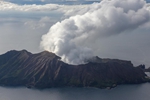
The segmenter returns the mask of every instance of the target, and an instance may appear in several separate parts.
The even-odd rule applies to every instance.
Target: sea
[[[40,90],[38,89],[31,89],[24,87],[19,87],[15,88],[11,87],[0,87],[0,100],[150,100],[150,83],[143,83],[145,84],[127,85],[120,85],[112,89],[108,89],[90,88],[78,88],[72,87],[54,88]]]

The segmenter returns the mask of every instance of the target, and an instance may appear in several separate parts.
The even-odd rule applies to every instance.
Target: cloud
[[[86,63],[87,59],[91,59],[94,55],[93,54],[93,50],[90,46],[92,42],[94,47],[98,47],[99,45],[94,44],[95,41],[98,41],[103,38],[112,36],[123,33],[124,32],[131,31],[141,26],[149,21],[150,13],[148,12],[150,11],[145,8],[146,2],[143,0],[122,0],[124,1],[116,0],[104,0],[100,3],[96,3],[91,6],[90,9],[88,9],[86,13],[84,12],[80,15],[73,16],[60,22],[58,22],[51,27],[48,33],[43,36],[42,39],[41,46],[46,50],[53,52],[62,57],[62,60],[66,62],[66,63],[75,64],[81,64]]]
[[[149,14],[150,6],[149,4],[139,0],[125,0],[121,1],[115,0],[107,1],[109,0],[104,0],[103,2],[86,5],[70,5],[48,4],[39,5],[33,4],[28,4],[24,5],[16,4],[8,2],[0,1],[0,45],[0,52],[1,54],[9,50],[16,49],[18,50],[25,49],[29,50],[31,52],[40,52],[39,45],[43,34],[48,33],[49,29],[53,24],[57,23],[58,27],[54,33],[55,33],[62,29],[70,31],[67,39],[71,39],[70,45],[66,39],[66,44],[71,46],[62,45],[62,47],[65,46],[69,48],[78,47],[72,50],[73,53],[68,54],[70,58],[69,58],[71,63],[85,63],[86,59],[92,56],[96,56],[108,58],[114,58],[121,59],[130,60],[136,64],[145,64],[149,66],[150,56],[149,49],[150,51],[149,42],[150,35],[149,34],[150,29]],[[74,56],[78,56],[80,50],[80,55],[75,61]],[[69,52],[63,48],[62,51]],[[82,30],[84,34],[81,34],[80,30]],[[56,24],[52,27],[56,28]],[[74,31],[77,32],[73,36]],[[49,45],[48,41],[45,45]],[[66,62],[70,62],[66,58]],[[70,35],[71,31],[73,33]],[[47,41],[49,38],[47,36]],[[109,12],[113,12],[112,14]],[[112,16],[114,13],[114,17]],[[75,38],[71,37],[74,36]]]
[[[32,3],[41,2],[45,2],[47,3],[58,2],[56,3],[63,2],[71,1],[69,2],[74,1],[78,1],[76,2],[85,1],[100,1],[98,0],[4,0],[6,1],[18,3],[23,2],[21,3],[34,2]]]
[[[0,10],[8,10],[13,11],[11,10],[24,11],[36,11],[47,10],[51,11],[49,10],[53,10],[57,9],[57,4],[53,4],[41,5],[34,5],[36,4],[30,5],[19,5],[12,3],[8,2],[0,1],[1,7],[0,5]]]
[[[34,20],[29,20],[24,23],[25,26],[28,26],[33,29],[43,28],[49,26],[50,23],[54,23],[56,22],[52,19],[49,18],[51,17],[45,16],[40,19],[38,20],[40,21]]]
[[[37,52],[41,51],[39,47],[40,42],[41,38],[42,35],[48,32],[49,28],[50,27],[58,21],[62,19],[60,18],[63,17],[65,12],[68,9],[73,9],[77,6],[67,6],[55,4],[37,5],[20,5],[8,2],[2,1],[0,1],[0,34],[0,54],[12,49],[18,49],[16,50],[26,49],[30,51],[31,52]],[[81,8],[79,7],[77,7],[77,8]]]
[[[0,1],[0,6],[1,4],[0,9],[0,11],[7,11],[5,10],[10,11],[39,11],[43,12],[54,11],[61,11],[62,12],[67,10],[82,9],[90,5],[75,5],[69,6],[71,5],[66,5],[52,4],[37,5],[36,4],[24,5],[20,5],[8,2],[2,1]]]
[[[1,8],[0,13],[0,46],[0,54],[1,54],[9,50],[16,49],[18,50],[25,49],[29,50],[31,52],[39,52],[40,50],[39,46],[41,38],[42,35],[46,33],[49,29],[50,26],[60,20],[61,13],[57,12],[52,12],[50,11],[46,12],[27,10],[29,11],[24,11],[11,9],[7,9],[3,10]],[[4,5],[8,4],[8,6],[10,5],[13,5],[9,6],[14,8],[19,5],[7,3]],[[12,6],[14,5],[16,6]],[[1,5],[0,7],[2,7]],[[21,9],[21,6],[20,7]]]

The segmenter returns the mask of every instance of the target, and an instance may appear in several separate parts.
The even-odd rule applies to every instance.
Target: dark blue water
[[[147,84],[131,85],[121,85],[116,87],[116,88],[109,90],[105,89],[89,88],[53,88],[44,90],[40,90],[24,88],[8,88],[0,87],[0,100],[150,100],[150,83],[145,83]]]

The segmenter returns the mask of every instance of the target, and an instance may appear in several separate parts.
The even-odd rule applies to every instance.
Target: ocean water
[[[120,85],[115,88],[109,90],[107,89],[88,88],[71,88],[73,87],[67,88],[53,88],[41,90],[33,89],[29,89],[24,87],[12,88],[4,87],[0,87],[0,100],[150,100],[150,83],[144,83],[146,84],[130,85]]]

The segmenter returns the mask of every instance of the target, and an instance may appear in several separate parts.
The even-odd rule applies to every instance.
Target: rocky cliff
[[[40,53],[34,54],[31,53],[25,50],[19,51],[13,50],[1,55],[0,56],[0,85],[9,86],[23,86],[39,88],[61,87],[66,86],[87,87],[99,87],[97,88],[113,87],[119,84],[134,84],[146,82],[148,80],[144,77],[146,76],[143,70],[139,67],[134,67],[132,63],[130,61],[126,61],[114,59],[102,59],[98,57],[92,58],[94,59],[90,61],[86,64],[78,65],[70,65],[65,63],[61,61],[61,58],[54,54],[50,52],[45,51]]]

